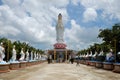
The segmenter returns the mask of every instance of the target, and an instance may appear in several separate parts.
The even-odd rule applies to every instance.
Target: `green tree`
[[[104,42],[104,44],[108,46],[109,47],[110,47],[116,52],[120,51],[120,24],[117,24],[113,25],[111,29],[106,29],[100,30],[100,32],[98,36],[100,39],[101,37]]]

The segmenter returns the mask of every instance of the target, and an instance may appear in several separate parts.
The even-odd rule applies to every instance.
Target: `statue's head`
[[[15,48],[15,45],[12,47]]]
[[[2,45],[3,45],[2,41],[1,44]]]
[[[60,21],[62,18],[62,17],[61,13],[59,13],[58,18]]]
[[[23,47],[21,50],[23,51]]]
[[[112,48],[111,50],[110,48],[110,52],[113,52]]]

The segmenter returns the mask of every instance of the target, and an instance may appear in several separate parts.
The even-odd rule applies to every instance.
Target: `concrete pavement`
[[[96,69],[96,68],[84,65],[81,64],[80,66],[76,66],[76,64],[59,63],[51,64],[43,63],[41,64],[32,66],[17,70],[13,70],[9,72],[0,74],[0,80],[120,80],[120,74],[116,73],[111,72],[113,71],[108,71],[101,69]]]

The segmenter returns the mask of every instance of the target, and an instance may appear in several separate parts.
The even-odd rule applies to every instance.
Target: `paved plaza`
[[[76,66],[76,64],[59,63],[51,64],[43,63],[41,64],[32,66],[17,70],[12,70],[9,72],[0,74],[0,80],[120,80],[120,74],[116,73],[111,72],[113,71],[108,71],[100,69],[96,69],[96,68],[84,65],[81,64],[80,66]]]

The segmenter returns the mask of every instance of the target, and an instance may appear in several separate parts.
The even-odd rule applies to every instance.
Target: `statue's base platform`
[[[90,63],[87,59],[86,64],[86,65],[90,65]]]
[[[20,66],[18,67],[23,68],[27,67],[26,66],[26,63],[28,62],[20,62]]]
[[[120,73],[120,63],[114,63],[113,66],[114,64],[114,68],[113,72],[115,72]]]
[[[80,63],[83,64],[84,64],[84,60],[80,60]]]
[[[103,62],[103,69],[109,70],[113,70],[114,66],[113,63],[107,62]]]
[[[32,64],[32,62],[26,62],[26,66],[31,66]]]
[[[20,64],[18,63],[10,63],[10,67],[8,67],[12,70],[20,69],[19,68]]]
[[[96,65],[96,61],[89,61],[90,66],[95,66]]]
[[[103,68],[103,63],[101,62],[96,62],[96,63],[95,67],[98,68]]]
[[[9,72],[9,65],[11,64],[0,64],[0,73]]]

